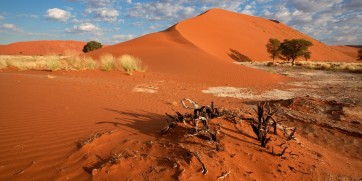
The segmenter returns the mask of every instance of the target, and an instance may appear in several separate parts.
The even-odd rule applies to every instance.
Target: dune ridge
[[[196,17],[191,18],[181,22],[176,25],[176,29],[187,39],[191,42],[205,51],[222,59],[230,60],[230,56],[231,50],[235,50],[249,57],[254,61],[266,61],[270,59],[265,49],[265,45],[269,38],[276,38],[282,41],[285,39],[302,38],[310,41],[314,44],[310,49],[312,53],[311,60],[326,61],[354,61],[350,57],[346,56],[318,41],[280,22],[278,22],[259,17],[236,13],[220,9],[212,9]]]
[[[18,42],[0,46],[0,55],[71,55],[84,53],[82,52],[83,46],[87,43],[82,41],[66,40],[40,40],[38,41],[34,41]]]

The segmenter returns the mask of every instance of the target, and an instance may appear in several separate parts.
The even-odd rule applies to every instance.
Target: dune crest
[[[265,45],[269,38],[276,38],[280,40],[302,38],[310,41],[314,44],[310,49],[312,53],[311,60],[326,61],[354,61],[351,58],[304,34],[291,28],[284,24],[275,20],[270,20],[259,17],[251,16],[232,12],[220,9],[212,9],[196,17],[188,19],[177,24],[176,27],[180,33],[188,40],[206,52],[225,60],[231,59],[230,54],[238,52],[250,58],[254,61],[266,61],[270,59],[265,49]]]
[[[36,41],[18,42],[6,45],[0,45],[0,55],[71,55],[84,53],[82,51],[83,47],[86,43],[87,42],[68,40],[39,40],[41,41]]]

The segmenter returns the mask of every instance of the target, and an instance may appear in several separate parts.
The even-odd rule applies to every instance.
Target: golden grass
[[[131,75],[136,71],[141,72],[145,70],[140,59],[130,55],[126,54],[122,56],[117,58],[110,54],[104,54],[98,60],[94,60],[93,58],[82,55],[72,56],[59,56],[55,55],[41,56],[24,56],[18,55],[14,56],[8,55],[0,55],[0,70],[13,67],[19,70],[48,70],[55,71],[59,70],[72,71],[93,70],[97,70],[108,71],[115,70],[124,71]]]
[[[124,71],[130,75],[132,75],[134,71],[141,72],[145,71],[144,69],[144,65],[143,67],[142,62],[139,58],[126,54],[117,59],[118,65],[120,65],[123,69]]]
[[[101,70],[106,71],[114,70],[116,66],[116,61],[114,60],[116,60],[114,56],[110,54],[105,54],[101,56],[100,59],[101,66]]]
[[[317,70],[336,71],[341,71],[355,73],[362,73],[362,63],[358,63],[338,62],[327,62],[309,61],[299,61],[295,63],[295,66],[304,68]],[[277,62],[272,65],[278,66],[282,66],[289,65],[290,67],[290,64],[285,64],[285,62]],[[265,65],[270,66],[271,63],[270,64],[269,62]]]

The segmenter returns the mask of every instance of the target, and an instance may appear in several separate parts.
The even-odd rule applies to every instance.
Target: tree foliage
[[[83,51],[84,53],[95,50],[101,48],[102,48],[102,44],[96,41],[92,41],[88,42],[83,48]]]
[[[293,65],[296,58],[297,58],[301,56],[305,57],[306,56],[310,58],[310,53],[308,50],[309,47],[313,45],[312,42],[302,39],[294,39],[290,40],[286,39],[280,45],[281,53],[288,61],[291,59]]]
[[[359,60],[362,60],[362,49],[361,47],[358,51],[358,56]]]
[[[270,56],[273,60],[274,63],[275,58],[279,57],[281,51],[280,48],[280,44],[281,44],[279,40],[277,39],[270,38],[267,44],[266,45],[267,51],[270,55]]]
[[[311,58],[311,52],[307,51],[303,54],[303,58],[304,57],[306,61]]]

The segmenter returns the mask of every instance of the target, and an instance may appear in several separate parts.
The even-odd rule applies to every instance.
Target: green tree
[[[295,39],[289,40],[287,39],[283,41],[280,46],[282,56],[283,55],[289,61],[291,58],[293,66],[295,61],[298,57],[302,56],[306,56],[304,55],[309,54],[307,57],[311,54],[306,52],[310,52],[308,50],[308,48],[313,45],[311,42],[303,39]]]
[[[361,47],[358,51],[358,56],[359,60],[362,60],[362,49]]]
[[[102,48],[102,44],[96,41],[92,41],[88,42],[83,48],[83,51],[84,53],[95,50],[101,48]]]
[[[279,40],[277,39],[270,38],[267,44],[266,45],[267,51],[270,55],[270,56],[273,60],[274,63],[275,58],[279,57],[281,51],[280,48],[280,44],[281,44]]]
[[[304,57],[306,61],[311,58],[311,52],[308,51],[304,53],[303,56]]]

